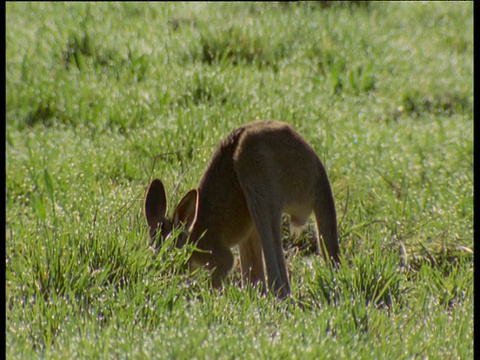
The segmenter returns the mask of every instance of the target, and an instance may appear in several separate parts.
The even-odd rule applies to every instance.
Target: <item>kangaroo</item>
[[[316,218],[318,245],[324,257],[337,266],[340,260],[335,204],[325,168],[314,151],[298,133],[285,123],[274,121],[254,121],[235,130],[219,145],[202,177],[197,189],[190,190],[180,201],[170,218],[166,217],[167,206],[164,186],[158,178],[152,181],[146,194],[145,213],[151,239],[156,241],[158,232],[163,239],[183,223],[187,231],[179,236],[177,246],[181,247],[187,242],[195,244],[199,251],[194,251],[188,265],[194,267],[205,266],[212,271],[212,282],[214,287],[219,288],[234,264],[234,258],[230,248],[238,245],[243,281],[266,286],[264,266],[265,265],[269,290],[281,299],[290,295],[291,291],[286,268],[281,238],[281,213],[288,213],[293,226],[304,226],[313,210]],[[323,243],[319,240],[322,234]]]

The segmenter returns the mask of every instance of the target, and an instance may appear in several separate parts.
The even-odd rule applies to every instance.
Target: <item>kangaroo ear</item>
[[[197,207],[198,197],[198,192],[196,189],[192,189],[181,199],[173,213],[173,227],[178,227],[182,223],[184,224],[185,228],[189,228],[195,220],[198,206]]]
[[[150,236],[152,240],[156,237],[157,230],[165,220],[167,205],[165,190],[162,182],[158,179],[154,179],[151,183],[148,189],[146,197],[145,206],[145,214],[148,226],[149,226]]]

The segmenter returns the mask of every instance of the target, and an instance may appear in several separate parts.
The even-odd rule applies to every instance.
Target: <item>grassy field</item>
[[[371,3],[367,5],[356,4],[274,3],[167,3],[145,4],[123,3],[6,3],[6,358],[334,359],[458,359],[473,357],[473,3]],[[188,277],[180,270],[189,253],[167,246],[155,257],[149,247],[143,208],[146,187],[155,176],[164,180],[171,205],[198,182],[218,142],[240,124],[265,118],[285,120],[297,129],[314,148],[327,168],[337,206],[341,250],[346,263],[335,273],[311,249],[312,222],[295,243],[290,240],[289,228],[285,226],[285,243],[293,293],[291,301],[279,302],[270,296],[261,297],[255,288],[239,289],[237,271],[221,293],[211,290],[205,270]]]

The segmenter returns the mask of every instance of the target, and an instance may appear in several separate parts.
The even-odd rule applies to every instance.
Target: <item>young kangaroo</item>
[[[285,123],[272,121],[255,121],[233,131],[218,147],[196,190],[190,190],[179,203],[170,220],[166,216],[166,197],[164,187],[160,180],[156,179],[151,183],[146,196],[145,210],[151,238],[155,241],[158,230],[165,239],[173,229],[183,223],[188,232],[180,236],[176,246],[182,247],[187,241],[195,244],[200,251],[194,252],[189,262],[192,267],[205,266],[212,271],[213,287],[219,287],[235,263],[230,247],[239,246],[241,268],[244,281],[265,284],[264,262],[266,267],[268,286],[278,297],[283,298],[290,294],[290,290],[281,239],[281,213],[288,213],[294,226],[305,225],[313,209],[317,223],[318,245],[325,258],[333,261],[336,266],[340,261],[335,204],[325,168],[313,150],[300,135]],[[320,245],[320,232],[325,246]]]

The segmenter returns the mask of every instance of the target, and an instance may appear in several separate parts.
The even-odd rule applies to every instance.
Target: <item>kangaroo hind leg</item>
[[[281,239],[281,216],[282,210],[280,205],[276,203],[277,199],[272,196],[272,187],[265,184],[259,185],[250,191],[247,186],[246,197],[247,203],[257,232],[260,238],[267,271],[268,284],[270,289],[281,298],[288,296],[291,292],[287,273]]]
[[[261,241],[256,229],[252,229],[251,234],[244,241],[239,244],[240,259],[243,285],[249,283],[253,285],[261,284],[262,288],[262,292],[266,291],[266,287],[264,269],[264,262]]]

